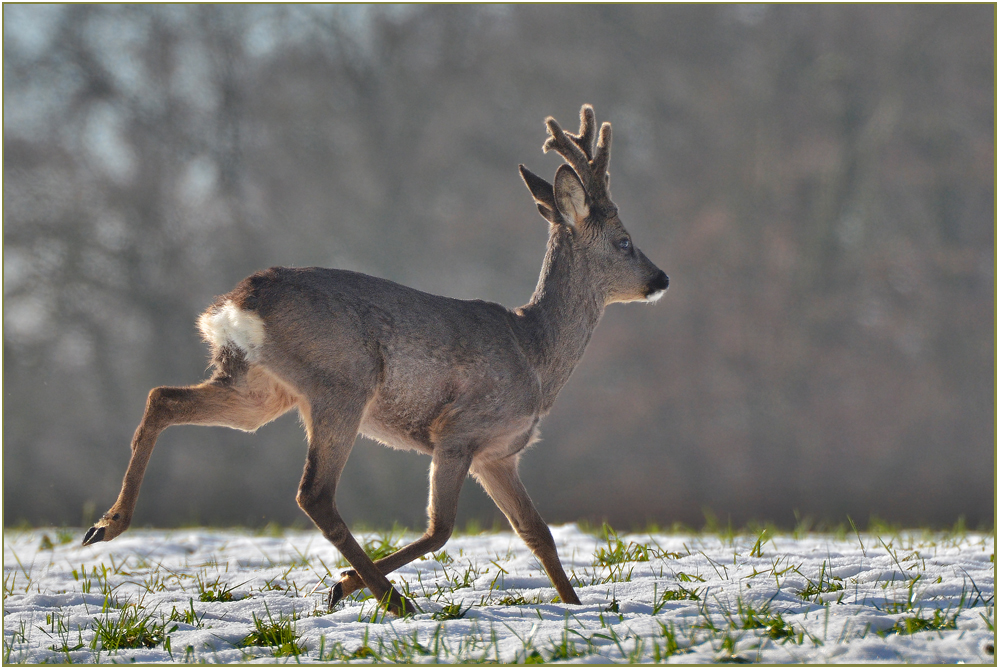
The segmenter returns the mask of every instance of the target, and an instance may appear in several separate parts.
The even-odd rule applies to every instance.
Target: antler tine
[[[581,107],[580,116],[581,120],[579,134],[575,135],[567,132],[566,135],[576,143],[584,153],[589,161],[593,161],[594,151],[595,128],[596,126],[595,115],[592,105],[586,104]]]
[[[612,135],[612,128],[610,122],[604,122],[601,127],[595,155],[591,163],[592,169],[596,179],[599,176],[603,177],[607,173],[610,159],[610,154]]]
[[[550,116],[545,121],[550,136],[543,145],[543,152],[554,150],[568,162],[585,184],[592,181],[592,172],[588,157],[577,143],[569,138],[554,118]]]
[[[601,126],[595,153],[594,142],[596,123],[592,105],[586,104],[581,108],[580,116],[581,120],[580,135],[575,135],[563,131],[556,120],[551,116],[546,119],[546,125],[550,136],[543,145],[543,153],[553,149],[563,157],[577,173],[591,197],[607,196],[607,182],[606,173],[610,158],[611,134],[611,123],[605,122]]]

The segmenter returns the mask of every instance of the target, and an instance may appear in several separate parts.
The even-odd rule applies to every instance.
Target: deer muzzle
[[[656,302],[666,291],[669,285],[669,278],[661,269],[657,275],[653,278],[647,286],[645,300],[648,302]]]

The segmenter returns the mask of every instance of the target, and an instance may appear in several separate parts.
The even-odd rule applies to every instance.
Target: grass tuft
[[[461,603],[450,603],[445,605],[440,612],[436,612],[432,615],[432,619],[439,620],[446,620],[459,619],[464,617],[471,607],[471,606],[462,610]]]
[[[120,614],[114,618],[109,610],[105,612],[103,618],[99,618],[94,621],[95,635],[91,642],[91,649],[111,651],[144,647],[151,648],[161,644],[166,640],[166,634],[176,629],[176,625],[167,632],[164,624],[155,622],[152,614],[144,614],[139,610],[143,609],[135,604],[127,604],[121,608]]]
[[[240,599],[233,596],[233,590],[242,585],[232,586],[221,583],[221,578],[217,578],[214,582],[209,583],[197,577],[197,586],[199,593],[199,601],[204,602],[230,602]]]
[[[189,608],[185,610],[179,611],[173,606],[168,620],[180,622],[198,627],[201,627],[201,619],[203,618],[196,613],[193,603],[193,598],[189,598]]]
[[[289,656],[300,656],[307,652],[306,648],[298,644],[299,636],[295,629],[293,618],[288,618],[283,614],[275,621],[265,603],[266,621],[253,613],[255,629],[239,643],[239,647],[266,646],[274,648],[273,652],[276,657]]]
[[[912,616],[903,618],[898,621],[891,630],[902,635],[911,635],[919,632],[928,631],[953,630],[957,628],[957,620],[958,614],[948,617],[946,612],[936,608],[932,617],[930,618],[923,617],[919,612]]]
[[[741,602],[737,612],[741,620],[741,626],[743,630],[764,629],[768,637],[773,640],[781,640],[794,637],[796,633],[792,625],[785,622],[781,614],[772,612],[769,605],[765,603],[757,608],[745,606]]]
[[[821,566],[819,579],[815,582],[806,577],[807,585],[802,589],[795,592],[801,598],[807,600],[818,596],[823,593],[835,592],[844,590],[843,579],[828,574],[826,567],[825,560]]]
[[[682,554],[662,550],[659,546],[652,547],[649,543],[641,544],[634,542],[627,543],[620,539],[617,532],[605,522],[602,527],[600,534],[606,542],[606,547],[599,547],[595,553],[594,565],[608,567],[628,562],[648,562],[655,559],[674,559],[683,558]]]

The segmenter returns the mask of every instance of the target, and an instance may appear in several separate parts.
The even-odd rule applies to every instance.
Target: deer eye
[[[628,251],[631,247],[631,242],[628,237],[624,237],[619,240],[617,245],[620,249],[624,251]]]

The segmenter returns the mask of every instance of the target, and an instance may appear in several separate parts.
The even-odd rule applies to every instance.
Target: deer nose
[[[661,270],[655,278],[650,283],[650,292],[663,291],[667,289],[669,284],[669,277]]]

